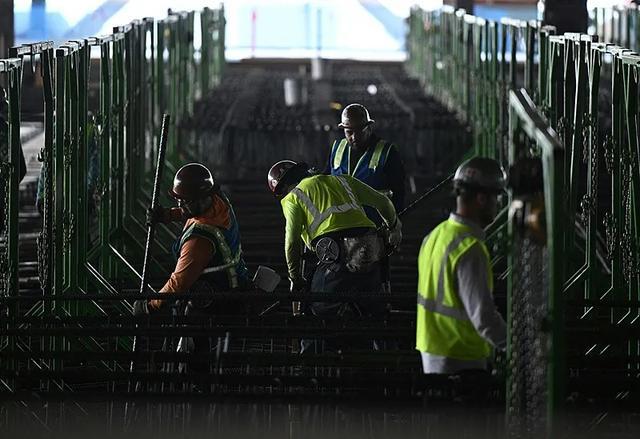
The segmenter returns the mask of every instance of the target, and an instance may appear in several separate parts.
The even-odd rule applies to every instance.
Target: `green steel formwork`
[[[7,85],[9,105],[8,110],[8,137],[0,140],[5,145],[0,145],[0,171],[2,175],[2,190],[0,191],[3,214],[0,236],[2,240],[0,250],[0,294],[5,297],[18,296],[18,192],[20,160],[19,156],[20,138],[20,97],[22,81],[22,61],[18,58],[0,60],[0,75]],[[19,304],[10,305],[3,313],[4,327],[15,326],[18,320]],[[0,340],[0,348],[15,352],[17,341],[15,336],[3,336]],[[10,359],[6,366],[13,370],[17,364],[16,359]],[[2,381],[2,387],[12,386],[12,382]]]
[[[554,33],[554,27],[542,27],[539,23],[506,19],[496,22],[467,14],[462,10],[445,7],[435,11],[412,10],[408,43],[410,54],[407,67],[413,75],[420,79],[428,93],[437,97],[463,118],[472,129],[474,154],[498,159],[505,162],[508,148],[508,90],[523,86],[537,103],[545,85],[536,70],[543,69],[535,60],[544,58],[548,37]],[[525,55],[522,63],[515,62],[519,47]],[[450,78],[458,78],[454,87]]]
[[[424,88],[463,117],[474,132],[471,154],[495,157],[506,166],[514,163],[513,148],[530,148],[529,156],[542,157],[544,165],[544,203],[548,224],[546,247],[537,249],[537,254],[565,255],[544,266],[544,294],[546,322],[538,331],[549,336],[549,347],[539,355],[549,355],[549,362],[542,362],[547,384],[539,388],[543,395],[545,409],[536,409],[551,430],[558,423],[570,393],[590,395],[589,391],[627,395],[634,386],[632,377],[638,373],[639,341],[635,326],[640,319],[639,294],[640,251],[637,195],[640,185],[639,100],[640,56],[618,45],[597,42],[600,37],[577,34],[554,35],[554,29],[531,23],[507,20],[498,23],[481,19],[449,8],[436,11],[412,10],[410,21],[408,69],[423,82]],[[595,28],[618,43],[627,43],[633,48],[638,48],[638,7],[629,7],[612,11],[593,13]],[[513,271],[525,269],[514,264],[514,253],[519,247],[518,235],[511,232],[507,247],[511,260],[508,270],[512,277],[524,275]],[[605,364],[616,371],[596,379],[597,385],[583,377]],[[520,426],[526,429],[536,422],[535,417],[525,415]],[[508,291],[508,300],[512,303],[518,290],[511,282]],[[509,317],[510,338],[521,328]],[[524,413],[525,406],[508,408],[515,417]],[[512,343],[508,353],[512,360],[517,349]],[[554,159],[553,170],[549,166],[545,155]],[[608,108],[602,101],[609,95],[612,101]],[[516,379],[511,376],[507,389],[512,389]],[[562,155],[550,153],[561,148],[565,147]],[[521,90],[507,98],[509,90]],[[510,364],[512,373],[518,364]]]
[[[54,95],[53,84],[54,46],[52,41],[33,43],[11,48],[10,55],[20,59],[23,64],[24,57],[30,57],[31,68],[35,70],[37,61],[40,66],[39,70],[42,77],[44,109],[44,143],[39,153],[38,160],[43,163],[44,169],[50,169],[53,157],[51,153],[53,148],[54,134]],[[38,272],[43,295],[47,295],[52,289],[53,275],[47,262],[53,257],[51,244],[53,235],[52,197],[50,191],[43,195],[43,204],[47,213],[43,218],[42,229],[39,234],[38,241]],[[51,173],[45,172],[42,176],[44,181],[51,178]],[[51,302],[41,304],[50,309]],[[49,182],[45,187],[51,187]]]
[[[513,195],[508,223],[510,241],[507,315],[509,331],[507,354],[507,407],[508,423],[514,432],[526,435],[552,433],[554,420],[560,411],[565,390],[564,311],[562,293],[562,220],[564,212],[562,191],[564,148],[558,136],[524,90],[509,91],[509,164],[514,170],[520,161],[530,159],[539,160],[542,173],[540,185]],[[537,202],[544,205],[542,228],[547,242],[539,242],[526,220],[535,210]],[[537,264],[540,271],[530,269]]]
[[[20,145],[20,109],[23,58],[39,59],[43,85],[44,116],[44,144],[38,158],[42,161],[41,188],[43,226],[38,239],[38,268],[42,291],[40,300],[28,302],[32,308],[19,309],[18,301],[7,302],[7,318],[2,321],[6,328],[15,327],[21,318],[43,316],[54,318],[89,315],[105,316],[107,305],[120,314],[131,314],[131,307],[127,301],[112,301],[106,305],[93,300],[65,300],[75,294],[119,294],[126,278],[132,285],[139,281],[135,266],[141,266],[144,243],[139,240],[146,233],[145,216],[152,190],[148,177],[154,172],[162,113],[168,112],[178,121],[190,115],[196,96],[203,95],[218,84],[224,68],[224,10],[207,8],[200,13],[188,12],[173,13],[165,20],[142,19],[114,29],[111,35],[67,42],[56,48],[49,41],[12,48],[10,59],[0,60],[0,80],[8,85],[9,115],[8,154],[0,156],[0,169],[7,206],[0,250],[0,290],[3,297],[18,297],[18,218],[19,202],[18,173]],[[45,335],[41,337],[2,336],[0,349],[16,353],[37,347],[41,352],[102,351],[106,347],[99,338]],[[7,361],[4,366],[15,373],[32,368],[55,371],[64,369],[63,359],[53,358],[48,361]],[[168,167],[175,170],[191,153],[182,149],[179,140],[180,124],[172,126],[171,150],[174,154],[166,159]],[[88,99],[92,48],[99,51],[99,68],[93,73],[100,83],[99,97],[92,108]],[[162,225],[158,234],[162,254],[169,254],[170,245],[179,229]],[[198,51],[194,46],[193,37],[196,26],[208,30]],[[116,348],[130,349],[131,337],[116,337]],[[152,273],[165,275],[165,268],[156,260],[152,260]],[[63,381],[50,379],[45,385],[68,391]],[[15,382],[2,380],[4,390],[13,391]],[[112,370],[110,363],[104,360],[103,368]]]

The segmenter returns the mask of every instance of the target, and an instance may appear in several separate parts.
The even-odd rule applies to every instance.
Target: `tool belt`
[[[361,236],[353,237],[334,238],[326,236],[319,239],[316,243],[314,250],[320,262],[328,264],[335,263],[342,263],[350,272],[357,273],[361,273],[370,272],[375,266],[384,256],[384,247],[383,240],[374,231]]]

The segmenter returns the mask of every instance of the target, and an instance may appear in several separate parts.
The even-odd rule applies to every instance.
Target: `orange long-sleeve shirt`
[[[188,292],[207,266],[214,255],[215,249],[214,245],[205,238],[194,236],[182,245],[176,266],[170,277],[161,289],[159,293],[175,293]],[[184,231],[194,223],[199,223],[229,229],[230,225],[230,212],[229,207],[224,200],[217,195],[214,195],[211,207],[200,216],[188,219],[185,224]],[[171,209],[170,216],[173,221],[182,217],[178,209]],[[162,300],[153,300],[149,302],[152,308],[158,309],[162,305]]]

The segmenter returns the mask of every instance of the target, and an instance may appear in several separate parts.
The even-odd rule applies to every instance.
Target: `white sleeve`
[[[481,336],[498,349],[506,349],[506,323],[498,311],[493,300],[492,293],[489,288],[487,263],[490,263],[479,245],[475,245],[465,254],[461,257],[456,266],[456,272],[459,296],[468,315],[474,327]]]

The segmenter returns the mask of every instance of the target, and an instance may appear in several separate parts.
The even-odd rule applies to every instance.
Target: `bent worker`
[[[177,264],[172,274],[160,291],[161,294],[182,293],[190,291],[196,282],[204,282],[218,291],[226,291],[249,285],[248,272],[242,254],[238,222],[229,199],[215,181],[212,174],[203,164],[191,163],[182,167],[176,172],[170,194],[177,202],[178,208],[165,208],[160,206],[148,214],[148,221],[155,223],[166,223],[186,220],[182,233],[178,238],[174,247]],[[163,299],[149,301],[149,308],[158,309],[165,303]]]
[[[424,373],[448,374],[472,370],[485,370],[492,346],[503,350],[506,344],[506,326],[493,301],[493,274],[483,228],[493,221],[497,213],[498,196],[505,188],[506,180],[504,171],[496,161],[488,158],[472,158],[458,167],[453,180],[457,206],[455,213],[439,225],[423,240],[418,259],[418,296],[416,334],[416,348],[421,354]]]
[[[182,167],[176,172],[170,194],[177,202],[178,208],[169,208],[159,207],[148,213],[147,221],[154,223],[160,222],[165,223],[186,220],[182,233],[176,241],[173,249],[178,262],[170,277],[160,290],[160,296],[170,296],[177,293],[228,291],[247,287],[249,283],[248,271],[242,255],[239,226],[231,204],[228,198],[218,185],[210,171],[203,164],[191,163]],[[221,312],[213,296],[211,300],[190,301],[187,307],[187,314],[210,315],[213,311]],[[159,310],[167,301],[162,299],[148,301],[136,301],[133,313],[140,314]],[[193,340],[194,346],[185,347],[186,351],[207,352],[211,349],[209,338],[199,337]],[[190,365],[194,370],[204,371],[205,365],[201,363],[195,363]]]
[[[336,176],[314,175],[306,164],[283,160],[273,165],[268,174],[268,185],[273,194],[280,199],[286,222],[285,237],[285,253],[292,292],[302,292],[308,289],[301,272],[301,254],[304,245],[316,253],[320,261],[313,275],[310,287],[312,292],[379,292],[381,287],[379,262],[386,253],[385,244],[394,248],[401,244],[401,225],[390,199],[349,175]],[[313,303],[310,307],[312,314],[322,317],[342,315],[349,310],[359,314],[369,314],[374,310],[364,310],[350,304],[330,303]],[[376,209],[389,229],[388,242],[384,243],[377,233],[375,225],[364,212],[365,205]]]

